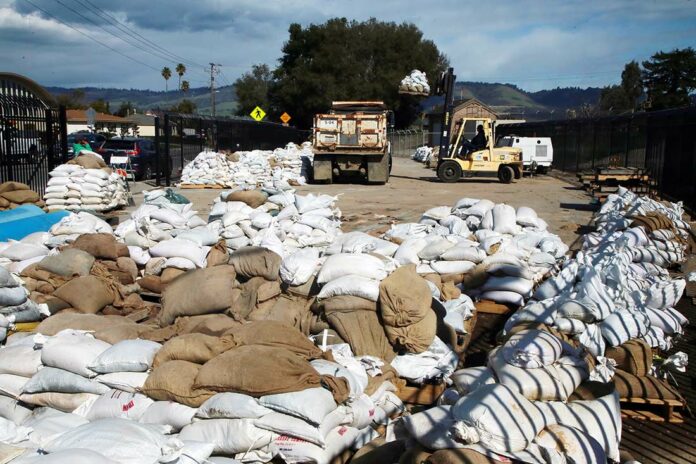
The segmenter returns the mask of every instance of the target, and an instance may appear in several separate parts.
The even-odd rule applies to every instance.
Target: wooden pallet
[[[481,300],[477,302],[476,301],[475,306],[478,313],[491,314],[507,314],[512,312],[511,308],[503,304],[500,304],[493,301],[487,300]]]
[[[676,410],[684,407],[683,401],[675,400],[671,400],[644,398],[620,398],[622,417],[655,422],[684,423],[684,420],[680,412]]]
[[[179,188],[184,189],[224,189],[229,188],[222,185],[216,184],[187,184],[181,183],[180,185],[179,183]]]
[[[398,397],[405,403],[420,405],[432,405],[440,396],[446,388],[445,383],[440,383],[436,384],[426,384],[419,387],[413,386],[405,386],[400,388],[397,394]]]

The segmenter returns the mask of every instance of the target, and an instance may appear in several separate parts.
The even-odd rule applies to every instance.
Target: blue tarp
[[[64,211],[58,211],[50,213],[44,213],[41,209],[34,206],[41,213],[27,216],[20,214],[8,222],[4,217],[0,217],[0,241],[6,241],[10,239],[19,240],[32,233],[49,230],[51,226],[58,222],[64,217],[68,216],[70,212]],[[3,215],[24,207],[23,206],[12,210],[4,212],[0,212],[0,215]],[[34,205],[24,205],[28,207]]]
[[[44,215],[45,213],[42,209],[32,204],[28,204],[26,205],[21,205],[13,209],[5,211],[0,211],[0,224],[13,221],[24,218],[40,215]]]

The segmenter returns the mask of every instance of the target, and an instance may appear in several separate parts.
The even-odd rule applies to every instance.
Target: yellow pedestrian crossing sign
[[[255,108],[250,114],[251,117],[258,122],[264,119],[264,118],[266,114],[264,110],[258,106],[255,107]]]
[[[280,117],[281,121],[286,124],[290,121],[291,117],[287,112],[284,112]]]

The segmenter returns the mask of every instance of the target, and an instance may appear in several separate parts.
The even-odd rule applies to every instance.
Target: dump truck
[[[382,101],[334,101],[329,113],[315,115],[313,127],[313,149],[314,157],[312,181],[329,183],[338,178],[361,178],[372,184],[383,184],[388,182],[392,164],[388,130],[392,126],[393,114]]]

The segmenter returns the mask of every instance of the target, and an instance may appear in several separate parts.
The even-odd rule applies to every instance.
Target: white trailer
[[[498,141],[497,146],[518,147],[522,149],[524,170],[530,170],[535,163],[537,171],[543,173],[550,169],[553,159],[553,148],[551,138],[547,137],[523,137],[512,135],[501,137]]]

